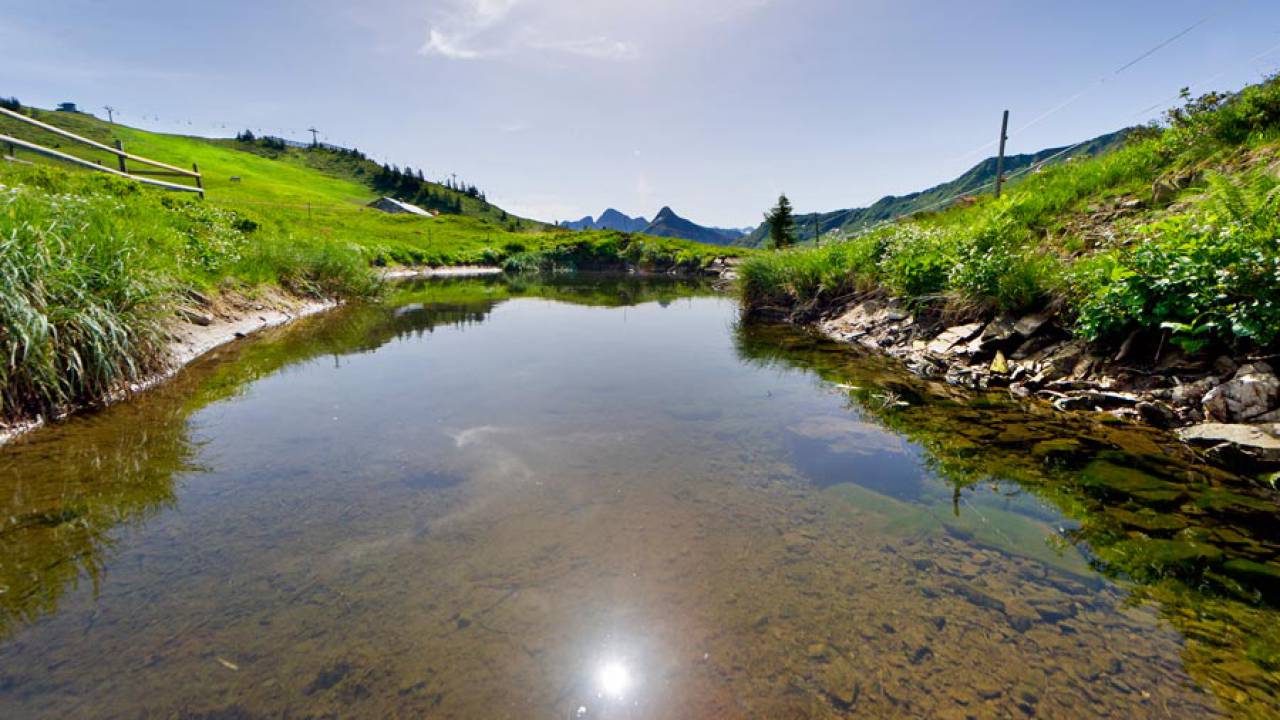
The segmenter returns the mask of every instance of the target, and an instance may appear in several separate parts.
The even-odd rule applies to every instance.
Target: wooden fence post
[[[201,199],[204,199],[205,193],[204,193],[202,176],[200,173],[197,163],[193,163],[192,168],[195,175],[194,179]]]
[[[124,155],[122,140],[116,139],[114,143],[115,148],[119,151],[118,160],[119,170],[123,173],[129,173]]]
[[[1003,114],[996,168],[995,189],[994,197],[999,198],[1001,195],[1002,187],[1004,183],[1003,170],[1006,146],[1009,115],[1009,111],[1005,110]]]

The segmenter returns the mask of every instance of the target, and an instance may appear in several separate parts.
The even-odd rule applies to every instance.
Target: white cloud
[[[539,3],[536,8],[523,0],[451,0],[435,13],[420,53],[455,60],[472,60],[508,55],[524,51],[559,53],[600,60],[630,60],[639,56],[639,46],[632,41],[617,39],[606,34],[589,35],[567,32],[563,29],[576,21],[582,9],[578,3],[561,0]],[[546,31],[547,26],[556,30]]]
[[[517,216],[546,222],[570,221],[579,219],[587,214],[579,204],[564,201],[554,196],[534,193],[526,195],[520,199],[502,196],[490,196],[490,201]]]
[[[428,34],[428,40],[421,50],[422,54],[436,54],[450,59],[461,60],[477,59],[483,55],[479,51],[463,47],[457,38],[448,35],[432,27]]]
[[[639,49],[635,43],[611,39],[604,36],[598,36],[593,38],[578,40],[567,40],[533,44],[536,49],[559,51],[583,57],[613,60],[623,60],[634,59],[639,56]]]

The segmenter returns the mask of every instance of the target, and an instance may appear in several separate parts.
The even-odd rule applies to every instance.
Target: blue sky
[[[1198,91],[1235,88],[1280,69],[1280,3],[1273,0],[975,0],[966,3],[938,0],[381,0],[350,2],[316,0],[188,2],[137,0],[0,0],[0,92],[44,107],[67,99],[97,113],[110,103],[125,123],[172,132],[229,135],[245,127],[303,139],[313,123],[328,141],[358,147],[381,159],[422,168],[435,179],[456,172],[512,211],[546,220],[575,218],[611,207],[649,217],[665,204],[700,222],[725,226],[753,225],[781,190],[802,210],[848,208],[950,179],[991,152],[1002,108],[1012,110],[1010,153],[1064,144],[1156,117],[1185,84]],[[1202,19],[1194,30],[1118,75],[1115,70]]]

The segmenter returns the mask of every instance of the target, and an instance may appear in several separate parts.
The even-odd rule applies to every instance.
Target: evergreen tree
[[[793,208],[787,196],[783,193],[779,198],[778,203],[765,216],[765,221],[769,226],[770,239],[774,248],[779,249],[784,249],[791,246],[795,242],[794,233],[795,222]]]

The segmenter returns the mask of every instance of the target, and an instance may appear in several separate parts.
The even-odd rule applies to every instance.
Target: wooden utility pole
[[[997,155],[995,186],[995,197],[999,198],[1001,194],[1002,186],[1004,182],[1003,169],[1006,145],[1009,116],[1009,111],[1005,110],[1003,114],[1002,125],[1000,136],[998,157]]]

